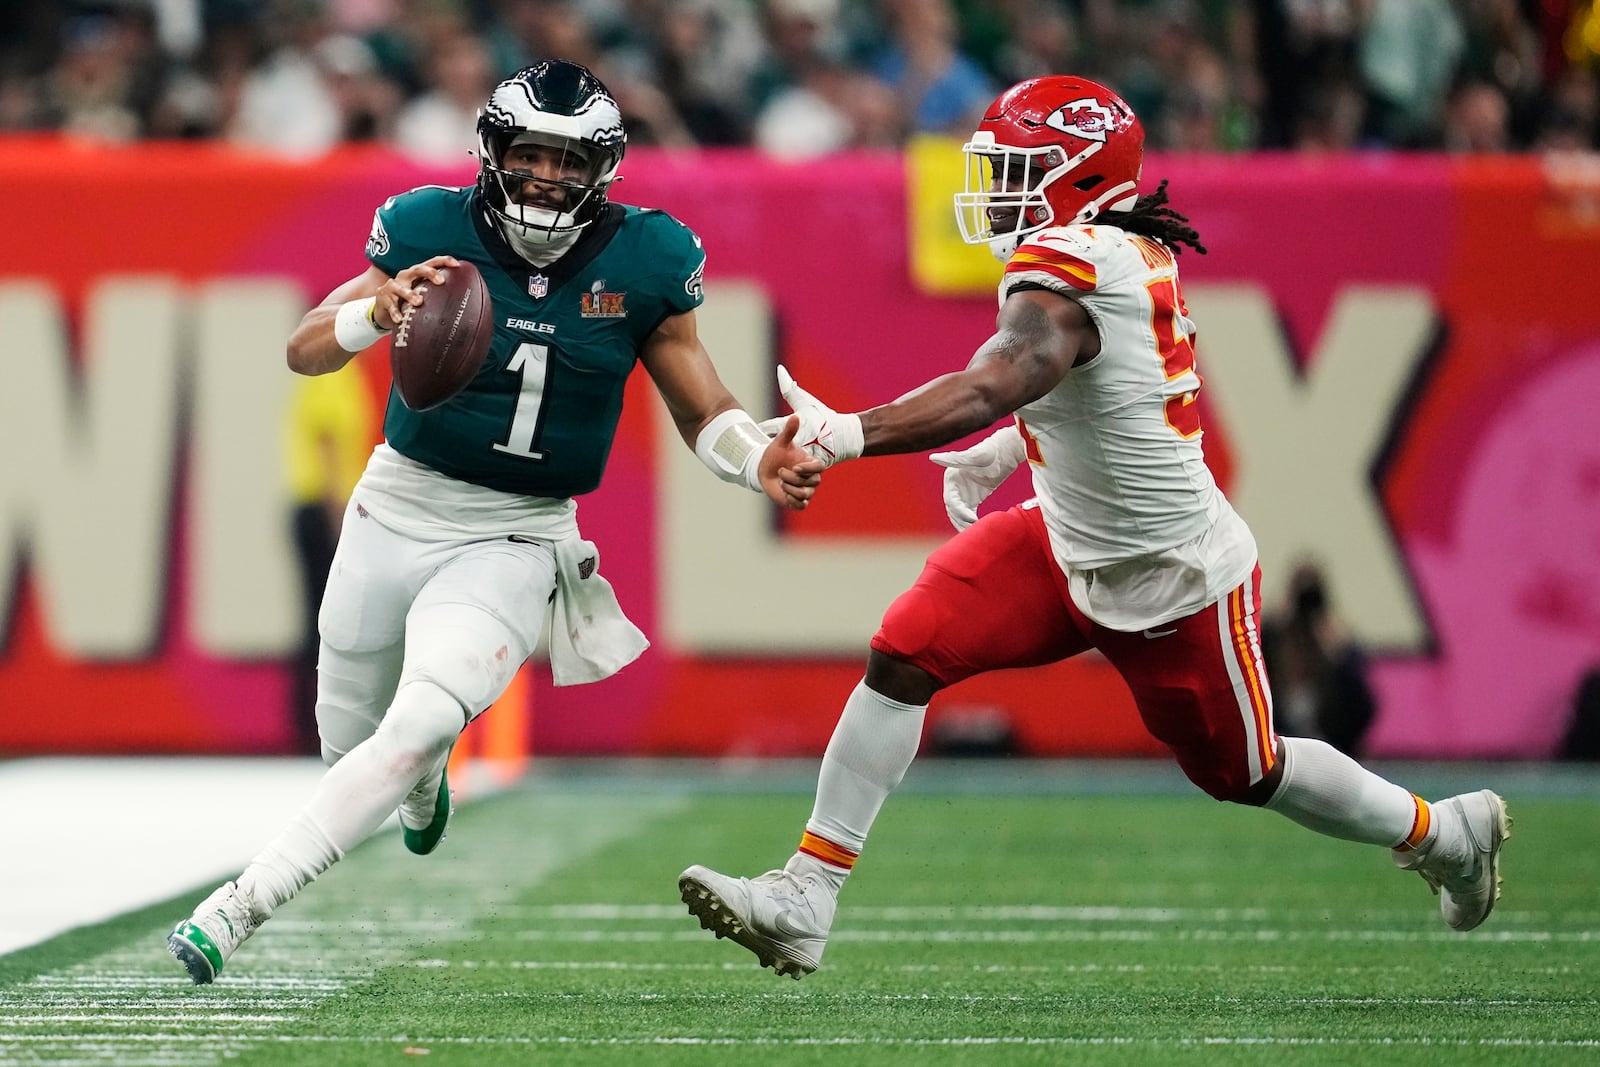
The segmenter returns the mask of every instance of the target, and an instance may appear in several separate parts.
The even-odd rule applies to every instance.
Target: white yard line
[[[1358,1038],[1231,1035],[1160,1038],[1139,1038],[1120,1036],[1041,1036],[1031,1037],[976,1035],[923,1038],[836,1036],[780,1038],[697,1037],[693,1036],[618,1038],[450,1036],[442,1037],[403,1034],[364,1036],[300,1034],[276,1036],[263,1043],[286,1045],[406,1044],[420,1051],[439,1046],[520,1047],[635,1047],[690,1046],[776,1049],[818,1047],[978,1047],[997,1046],[1167,1048],[1226,1046],[1334,1047],[1520,1048],[1580,1049],[1600,1048],[1600,1039],[1382,1037]],[[190,1059],[176,1052],[167,1058],[109,1060],[115,1044],[126,1040],[126,1034],[90,1034],[78,1036],[75,1051],[94,1051],[97,1056],[83,1059],[49,1059],[50,1067],[72,1067],[76,1064],[170,1064],[211,1063],[216,1059]],[[216,1040],[210,1034],[160,1033],[139,1036],[138,1043],[179,1046],[201,1045]],[[8,1040],[10,1035],[0,1033],[0,1044]],[[184,1051],[199,1055],[202,1050],[190,1048]]]
[[[1118,906],[1032,905],[846,905],[839,914],[855,926],[865,922],[903,922],[921,924],[951,921],[1072,923],[1115,923],[1194,924],[1249,923],[1253,929],[1267,919],[1327,921],[1329,909],[1136,907]],[[593,922],[641,920],[679,920],[686,912],[681,904],[596,904],[508,905],[502,913],[525,921],[582,920]],[[1421,895],[1422,908],[1385,909],[1359,908],[1362,919],[1369,921],[1392,921],[1410,926],[1420,914],[1428,914],[1426,895]],[[1558,917],[1547,911],[1521,911],[1499,907],[1494,912],[1495,925],[1544,925]],[[1563,923],[1600,925],[1600,911],[1565,911],[1558,916]]]
[[[922,944],[926,943],[1131,942],[1291,942],[1463,943],[1468,942],[1590,944],[1600,946],[1600,931],[1550,931],[1546,930],[1453,932],[1448,930],[1292,929],[1264,928],[1222,929],[1118,928],[1018,929],[957,928],[866,929],[841,922],[829,935],[829,944],[856,942]],[[652,943],[701,940],[706,935],[696,930],[620,930],[605,928],[569,928],[560,930],[518,930],[513,936],[514,940],[544,943]]]

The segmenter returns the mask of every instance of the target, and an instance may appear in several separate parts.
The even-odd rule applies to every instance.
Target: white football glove
[[[782,397],[802,422],[794,442],[815,459],[821,460],[828,466],[858,457],[862,454],[864,442],[860,418],[857,414],[837,412],[797,385],[785,367],[780,364],[777,369],[777,379]],[[787,419],[786,415],[760,422],[760,430],[774,437]]]
[[[943,478],[943,496],[947,515],[957,531],[963,530],[977,520],[977,507],[1013,473],[1026,457],[1025,442],[1015,422],[991,434],[966,450],[932,453],[929,458],[935,463],[946,468]]]

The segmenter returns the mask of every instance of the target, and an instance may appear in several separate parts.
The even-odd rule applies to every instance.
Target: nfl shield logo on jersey
[[[529,295],[535,299],[543,298],[549,291],[549,279],[542,274],[529,277],[527,289]]]

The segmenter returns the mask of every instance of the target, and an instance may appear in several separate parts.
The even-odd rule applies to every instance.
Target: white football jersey
[[[1062,294],[1084,306],[1098,332],[1102,349],[1091,361],[1070,369],[1055,389],[1016,412],[1026,442],[1034,487],[1057,558],[1067,572],[1075,600],[1090,618],[1116,629],[1140,629],[1196,612],[1248,578],[1256,556],[1253,538],[1216,485],[1202,454],[1194,328],[1181,295],[1174,253],[1161,243],[1106,224],[1050,228],[1030,236],[1009,259],[999,288],[1002,304],[1017,285],[1029,282]]]

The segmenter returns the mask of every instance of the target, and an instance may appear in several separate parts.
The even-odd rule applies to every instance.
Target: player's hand
[[[373,323],[383,330],[393,330],[404,316],[406,306],[421,306],[425,297],[414,287],[422,281],[440,285],[444,280],[442,269],[459,266],[461,261],[451,255],[438,255],[418,264],[403,269],[381,286],[376,294],[376,301],[373,311]]]
[[[776,436],[764,451],[758,462],[758,473],[763,491],[776,503],[794,510],[802,510],[807,507],[820,481],[825,465],[794,442],[802,420],[796,415],[791,415],[781,420]]]
[[[968,449],[933,453],[929,458],[935,463],[946,468],[943,480],[943,496],[947,514],[956,530],[963,530],[977,520],[977,508],[1025,460],[1026,448],[1020,431],[1014,422],[991,434]]]
[[[863,436],[859,415],[837,412],[797,385],[785,367],[778,365],[777,378],[782,397],[800,420],[796,441],[812,458],[821,462],[823,469],[836,463],[859,457],[863,449]],[[778,433],[785,422],[783,416],[760,423],[760,428],[769,435]]]

